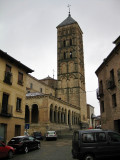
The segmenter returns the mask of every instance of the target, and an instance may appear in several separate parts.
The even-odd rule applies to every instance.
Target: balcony
[[[103,89],[99,88],[96,90],[97,98],[98,100],[104,96]]]
[[[10,72],[5,71],[4,82],[10,85],[12,85],[12,73]]]
[[[107,84],[107,89],[113,89],[117,86],[115,86],[115,82],[112,80],[107,80],[106,86]]]
[[[0,116],[7,117],[12,117],[13,115],[13,106],[9,105],[5,106],[7,105],[1,105],[0,103]]]

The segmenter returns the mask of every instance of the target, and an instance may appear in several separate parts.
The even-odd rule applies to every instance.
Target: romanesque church
[[[22,135],[23,135],[26,128],[30,135],[35,131],[41,131],[44,136],[47,130],[53,130],[57,131],[57,133],[73,131],[75,129],[81,129],[88,128],[87,109],[86,98],[85,81],[84,64],[83,41],[82,35],[82,31],[78,23],[73,19],[69,13],[68,17],[61,23],[57,27],[57,63],[57,80],[48,76],[45,78],[40,80],[30,75],[34,71],[28,67],[5,52],[0,49],[0,134],[4,139],[5,142],[8,142],[12,137]]]
[[[88,127],[87,120],[87,109],[86,98],[85,81],[84,64],[83,41],[82,35],[83,33],[78,23],[71,16],[70,11],[68,17],[61,23],[57,27],[57,81],[49,76],[43,79],[39,80],[32,76],[28,74],[27,81],[27,92],[26,96],[25,117],[25,122],[30,124],[29,132],[31,133],[34,131],[40,131],[44,133],[48,130],[55,130],[57,131],[62,130],[77,129],[84,128]]]

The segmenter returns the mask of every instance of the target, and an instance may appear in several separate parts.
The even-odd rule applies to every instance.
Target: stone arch
[[[66,63],[62,63],[61,66],[61,73],[67,73],[67,68]]]
[[[74,70],[75,66],[73,61],[71,61],[68,63],[68,67],[69,73],[72,72],[74,72],[75,68]]]
[[[64,77],[63,76],[61,86],[62,88],[66,88],[67,86],[67,79],[68,78]]]
[[[32,106],[31,115],[31,122],[34,123],[38,123],[39,114],[38,105],[37,104],[33,104]]]
[[[74,87],[74,76],[70,76],[68,81],[68,85],[70,88]]]
[[[27,104],[25,107],[25,123],[30,123],[30,115],[29,106]]]

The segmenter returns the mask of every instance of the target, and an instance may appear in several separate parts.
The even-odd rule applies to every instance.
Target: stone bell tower
[[[85,84],[84,65],[84,61],[83,44],[82,31],[80,27],[76,21],[71,17],[70,12],[67,18],[61,23],[57,26],[57,77],[58,81],[57,92],[57,97],[62,99],[62,100],[74,105],[80,107],[81,120],[86,120],[87,111],[86,110],[86,97]]]

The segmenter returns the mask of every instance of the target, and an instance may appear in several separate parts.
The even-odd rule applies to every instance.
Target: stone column
[[[72,114],[72,125],[74,125],[74,114]]]
[[[66,113],[62,112],[62,123],[64,123],[64,114]]]
[[[59,123],[61,123],[61,110],[59,113]]]
[[[65,122],[68,126],[68,111],[66,109],[65,116]]]
[[[72,125],[72,113],[70,111],[70,125]]]
[[[58,123],[58,111],[56,109],[56,123]]]

